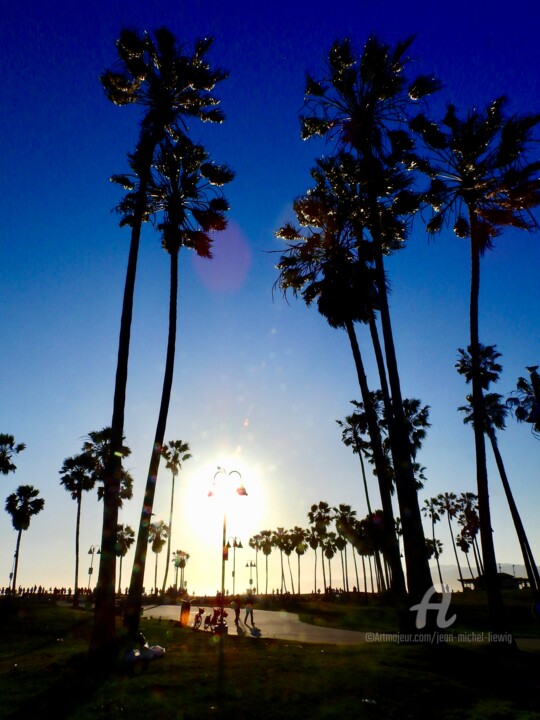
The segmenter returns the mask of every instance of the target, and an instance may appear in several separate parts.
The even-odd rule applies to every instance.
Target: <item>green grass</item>
[[[0,687],[0,718],[46,719],[140,718],[146,720],[203,720],[207,718],[234,718],[323,720],[435,718],[444,720],[502,718],[522,720],[540,718],[540,652],[522,652],[509,657],[480,646],[413,647],[379,643],[358,646],[303,645],[299,643],[228,636],[222,641],[208,634],[179,627],[175,622],[143,619],[141,629],[150,642],[167,648],[165,658],[132,667],[119,663],[109,674],[89,663],[86,653],[92,615],[52,604],[20,603],[13,614],[1,606]],[[385,633],[394,629],[391,615],[385,607],[356,607],[315,603],[304,608],[308,614],[335,625],[341,623]]]

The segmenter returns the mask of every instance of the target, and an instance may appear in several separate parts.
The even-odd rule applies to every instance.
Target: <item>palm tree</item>
[[[261,538],[261,549],[265,557],[266,580],[265,589],[265,594],[268,594],[268,559],[273,547],[272,538],[273,534],[272,531],[264,530],[259,533]]]
[[[171,553],[171,543],[174,500],[175,480],[184,463],[193,456],[189,452],[189,444],[180,440],[170,441],[166,446],[162,447],[161,455],[166,462],[166,468],[170,470],[172,474],[171,495],[171,499],[169,521],[169,531],[167,547],[166,568],[162,590],[165,592]]]
[[[279,526],[272,535],[272,545],[279,550],[280,554],[281,578],[281,585],[280,587],[281,593],[287,592],[286,583],[283,564],[283,553],[286,547],[286,536],[285,529]]]
[[[516,419],[520,422],[526,422],[532,424],[532,431],[536,438],[540,440],[540,375],[537,373],[539,365],[526,367],[530,375],[530,381],[523,377],[518,378],[516,389],[507,401],[510,408],[514,411]]]
[[[115,637],[114,596],[115,566],[115,532],[118,518],[119,468],[123,432],[131,324],[138,252],[142,224],[148,217],[147,191],[156,147],[170,132],[181,133],[185,127],[183,117],[197,117],[205,121],[222,122],[223,116],[212,93],[215,85],[227,76],[221,69],[213,70],[205,59],[211,45],[211,39],[198,40],[192,53],[186,53],[180,48],[171,32],[164,27],[154,32],[154,39],[148,34],[123,29],[116,43],[119,57],[117,67],[102,74],[101,82],[109,99],[116,105],[140,104],[145,111],[136,148],[130,159],[138,178],[137,188],[123,202],[121,225],[131,226],[131,239],[122,310],[113,406],[111,452],[106,465],[102,550],[96,599],[91,645],[95,649],[111,645]],[[122,177],[115,179],[122,183]]]
[[[484,572],[480,549],[477,538],[480,526],[478,511],[478,498],[474,493],[468,492],[462,492],[459,497],[459,511],[458,522],[462,528],[461,534],[466,541],[472,547],[476,565],[478,578],[482,576]]]
[[[371,237],[371,245],[389,387],[391,393],[390,434],[403,533],[409,592],[414,600],[420,600],[431,586],[431,574],[425,552],[424,536],[401,393],[400,379],[390,317],[384,256],[403,243],[406,235],[406,218],[418,208],[418,197],[412,190],[414,159],[411,153],[413,142],[403,122],[410,116],[413,104],[439,88],[438,82],[422,75],[410,82],[406,76],[407,54],[412,38],[389,47],[372,36],[368,40],[360,57],[355,54],[348,40],[338,41],[331,48],[325,76],[321,82],[308,76],[305,97],[306,114],[302,117],[302,137],[306,139],[315,136],[334,140],[340,150],[348,149],[356,161],[362,224]]]
[[[174,143],[165,139],[160,146],[156,163],[156,169],[148,188],[153,211],[164,210],[164,219],[158,226],[162,233],[162,244],[170,257],[170,291],[168,344],[161,400],[141,514],[134,567],[125,617],[125,625],[133,638],[137,635],[142,599],[142,587],[145,565],[149,523],[152,512],[161,451],[164,440],[173,380],[176,339],[178,282],[178,258],[181,247],[194,249],[200,257],[211,258],[211,248],[215,232],[226,229],[225,214],[229,207],[220,189],[235,176],[227,166],[218,166],[209,161],[209,156],[202,146],[191,143],[188,139],[180,135]],[[169,542],[165,577],[166,581],[170,557],[170,546]]]
[[[426,499],[422,508],[424,515],[430,518],[432,530],[431,547],[433,550],[432,554],[435,558],[437,566],[440,583],[443,589],[444,585],[439,560],[439,555],[438,548],[439,544],[435,536],[435,524],[440,520],[439,505],[436,498],[432,498],[430,499]]]
[[[91,431],[85,437],[82,448],[82,453],[88,456],[93,465],[93,472],[95,480],[99,482],[98,491],[98,500],[106,498],[106,488],[103,480],[107,461],[110,452],[112,441],[112,430],[109,426],[97,431]],[[120,466],[118,470],[119,482],[119,491],[117,497],[118,508],[121,508],[124,500],[131,499],[133,492],[133,479],[130,473],[122,467],[122,461],[120,461]],[[125,445],[125,436],[122,439],[122,445],[119,451],[119,458],[128,457],[131,453],[131,449]]]
[[[533,597],[534,602],[538,602],[540,598],[540,577],[517,506],[515,502],[496,437],[495,429],[502,430],[506,428],[506,419],[509,409],[507,404],[503,404],[501,394],[486,392],[483,396],[483,407],[484,429],[489,439],[508,503],[520,545]],[[483,390],[487,390],[491,382],[496,382],[502,369],[501,365],[496,361],[502,356],[496,351],[495,346],[486,346],[480,345],[480,373]],[[460,349],[460,358],[457,364],[460,373],[465,375],[467,382],[471,380],[472,368],[471,354]],[[465,413],[464,423],[474,423],[474,414],[472,408],[472,397],[468,396],[469,405],[460,407],[459,410]]]
[[[313,504],[308,513],[308,520],[314,532],[314,538],[317,537],[317,546],[319,546],[324,554],[325,538],[332,521],[331,507],[325,501],[321,501],[317,504]],[[324,563],[324,556],[321,556],[321,562],[323,574],[323,582],[325,595],[327,591],[326,573]],[[311,547],[313,547],[310,540]]]
[[[256,589],[259,590],[258,571],[258,553],[262,548],[261,544],[262,540],[262,537],[260,533],[258,533],[248,540],[249,547],[255,550],[255,561],[256,583]]]
[[[17,576],[22,532],[28,530],[32,516],[36,515],[43,509],[45,502],[42,498],[39,498],[39,490],[30,485],[22,485],[18,487],[16,492],[9,495],[6,500],[5,509],[11,516],[14,529],[18,532],[16,545],[13,576],[12,583],[12,591],[14,595],[17,591]]]
[[[357,321],[368,322],[373,318],[377,295],[367,245],[358,241],[356,228],[351,227],[348,217],[355,204],[355,196],[343,181],[342,167],[351,164],[350,158],[341,155],[337,158],[319,160],[312,174],[317,183],[317,187],[293,203],[300,225],[309,229],[303,233],[289,224],[280,229],[276,235],[288,242],[288,251],[282,256],[278,265],[280,272],[277,282],[285,294],[290,288],[296,296],[299,292],[308,306],[316,299],[319,312],[323,315],[331,327],[345,329],[349,339],[362,395],[366,408],[366,416],[383,508],[388,517],[385,525],[388,529],[390,539],[387,545],[394,574],[394,590],[397,596],[405,594],[405,584],[394,531],[390,484],[390,470],[382,449],[380,433],[354,325]]]
[[[117,526],[116,539],[116,556],[120,558],[118,582],[118,594],[121,594],[122,563],[123,559],[135,541],[135,534],[133,529],[128,525],[120,524]]]
[[[70,493],[72,498],[77,503],[76,516],[75,539],[75,575],[73,601],[73,608],[78,607],[79,601],[79,585],[78,581],[80,548],[80,528],[82,497],[83,492],[88,492],[94,488],[96,482],[95,465],[91,457],[88,454],[82,453],[72,457],[66,458],[60,471],[60,484]]]
[[[348,576],[347,545],[352,529],[356,520],[356,513],[349,504],[340,504],[337,508],[333,508],[334,514],[334,519],[339,541],[337,548],[344,551],[344,567],[345,589],[349,593]],[[345,540],[345,544],[341,547],[341,539]]]
[[[16,470],[16,466],[12,461],[13,456],[18,454],[23,451],[27,446],[23,443],[16,443],[13,435],[2,433],[0,433],[0,473],[6,475]]]
[[[151,543],[151,548],[155,555],[155,565],[154,588],[155,595],[157,596],[158,592],[157,578],[158,564],[158,556],[161,552],[167,540],[169,533],[169,529],[165,522],[161,520],[150,524],[149,533],[149,543]]]
[[[297,556],[297,580],[298,594],[301,594],[300,559],[305,553],[308,546],[307,541],[308,535],[308,531],[296,525],[290,532],[294,550]]]
[[[450,532],[451,539],[459,575],[462,586],[463,588],[463,578],[459,561],[451,520],[457,516],[459,509],[459,505],[456,494],[452,492],[445,492],[439,494],[436,499],[437,502],[442,515],[446,515]]]
[[[175,592],[177,592],[178,587],[177,579],[178,569],[182,570],[181,571],[180,585],[182,593],[184,590],[184,572],[188,559],[189,561],[190,555],[182,550],[177,550],[173,555],[173,562],[175,569],[176,573],[175,580]]]
[[[540,204],[540,181],[538,177],[539,162],[527,163],[527,153],[532,144],[533,131],[540,122],[540,115],[508,116],[504,112],[505,99],[500,97],[483,110],[470,110],[464,119],[458,117],[455,107],[450,105],[440,125],[420,114],[411,124],[412,129],[422,138],[428,154],[427,159],[417,162],[432,180],[426,198],[433,208],[433,217],[426,226],[429,233],[439,232],[446,220],[454,220],[454,232],[460,238],[469,238],[471,258],[470,304],[469,311],[472,401],[480,527],[489,613],[493,632],[505,631],[504,613],[492,532],[484,431],[484,408],[480,361],[479,317],[480,261],[485,252],[493,247],[494,239],[508,226],[532,231],[537,225],[530,211]]]
[[[328,562],[329,582],[328,588],[325,588],[325,592],[329,590],[333,587],[332,583],[331,566],[331,561],[334,557],[337,549],[336,542],[337,537],[335,532],[329,530],[325,535],[323,540],[322,547],[324,555],[327,559]]]

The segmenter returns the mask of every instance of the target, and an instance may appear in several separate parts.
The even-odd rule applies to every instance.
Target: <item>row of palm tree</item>
[[[540,202],[539,162],[529,162],[527,156],[540,116],[507,115],[503,98],[496,99],[485,111],[471,110],[462,119],[452,105],[439,123],[427,114],[425,99],[441,86],[433,77],[408,78],[410,38],[391,47],[370,36],[361,54],[355,53],[348,39],[333,43],[322,79],[307,78],[304,111],[301,117],[303,139],[318,137],[332,144],[332,153],[316,160],[311,173],[315,184],[292,204],[299,226],[288,223],[275,234],[288,244],[278,263],[278,288],[301,296],[309,306],[316,301],[318,309],[332,327],[347,330],[360,386],[371,455],[379,485],[386,535],[386,550],[391,570],[391,589],[398,608],[420,600],[431,584],[415,474],[415,453],[400,382],[389,308],[385,257],[404,247],[412,218],[420,208],[432,209],[425,230],[435,235],[450,221],[457,236],[470,240],[471,264],[469,331],[471,406],[475,443],[478,504],[485,580],[491,626],[497,632],[506,629],[492,536],[484,432],[485,403],[482,381],[478,310],[481,257],[506,226],[532,230],[537,226],[531,212]],[[360,322],[369,327],[378,372],[392,466],[385,455],[381,427],[354,326]],[[401,516],[407,583],[401,571],[391,493],[394,486]]]

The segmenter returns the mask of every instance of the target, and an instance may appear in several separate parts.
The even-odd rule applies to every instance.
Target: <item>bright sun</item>
[[[207,464],[202,466],[195,472],[185,479],[182,525],[182,535],[215,549],[222,537],[224,514],[226,518],[227,538],[239,538],[246,549],[249,538],[258,532],[264,506],[263,485],[259,472],[240,457],[223,458],[219,466]],[[243,486],[247,495],[238,495],[237,490],[238,486]]]

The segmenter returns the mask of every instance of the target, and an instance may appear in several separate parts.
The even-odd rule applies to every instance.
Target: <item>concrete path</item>
[[[296,641],[305,643],[358,645],[366,641],[364,632],[320,627],[301,622],[296,614],[283,611],[269,611],[254,609],[254,615],[255,627],[244,623],[245,610],[241,612],[239,627],[234,625],[234,610],[226,607],[229,634],[236,634],[248,637],[260,637]],[[168,605],[148,606],[143,609],[143,617],[161,617],[162,619],[180,621],[180,606]],[[190,625],[192,626],[198,607],[192,606],[190,616]],[[206,613],[212,608],[205,608]]]

